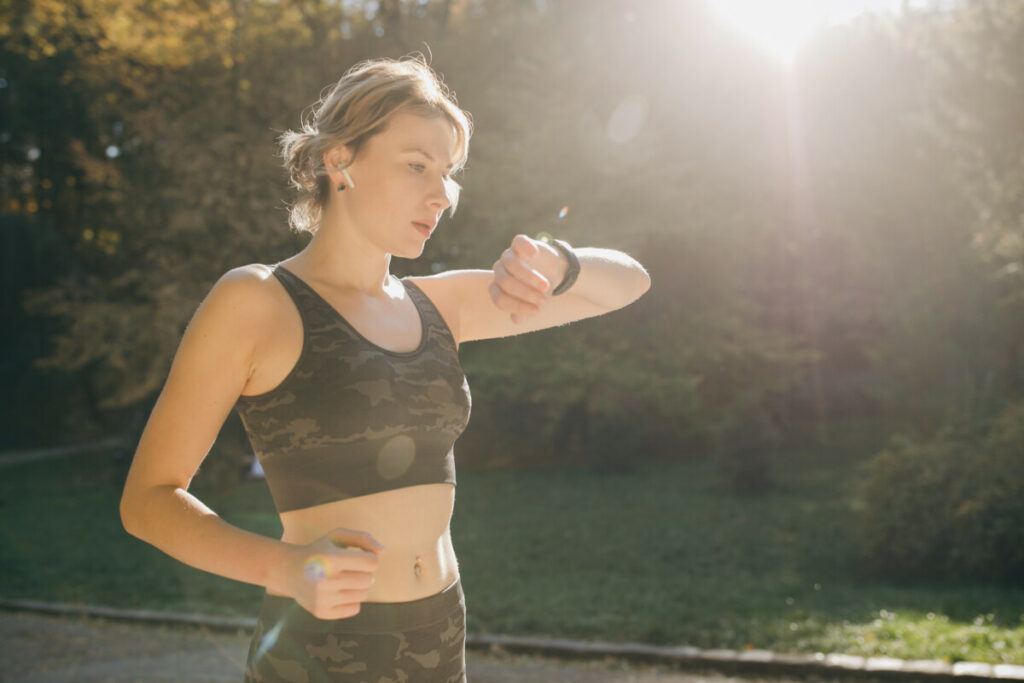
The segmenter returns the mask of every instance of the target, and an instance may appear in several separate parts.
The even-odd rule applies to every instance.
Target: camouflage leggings
[[[459,579],[439,593],[419,600],[397,603],[364,602],[357,616],[335,620],[319,620],[290,598],[266,594],[249,649],[245,683],[318,683],[342,681],[356,683],[465,683],[465,600]]]

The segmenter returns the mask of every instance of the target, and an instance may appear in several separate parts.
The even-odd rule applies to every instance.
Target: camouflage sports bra
[[[296,365],[279,385],[263,394],[239,397],[235,407],[241,417],[279,513],[389,490],[429,483],[456,483],[453,444],[468,423],[471,399],[452,333],[431,301],[413,282],[401,279],[419,314],[422,328],[420,346],[411,352],[391,352],[368,341],[310,286],[278,263],[272,270],[297,305],[303,324],[303,347]]]

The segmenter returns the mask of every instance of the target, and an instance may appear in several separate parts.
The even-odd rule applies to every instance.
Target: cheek
[[[397,169],[393,171],[368,170],[361,174],[364,182],[360,184],[358,179],[354,178],[357,184],[356,191],[363,190],[359,195],[357,212],[361,220],[369,224],[390,224],[412,220],[415,216],[415,198],[423,193],[421,179],[407,169]]]
[[[364,182],[360,185],[357,179],[357,186],[359,209],[361,214],[375,217],[379,219],[385,219],[399,208],[403,197],[407,197],[410,190],[410,181],[399,174],[377,173],[363,174]]]
[[[419,191],[419,180],[413,177],[400,177],[391,181],[384,194],[386,198],[386,205],[385,210],[389,210],[393,212],[402,212],[406,211],[409,205],[414,202],[414,199]]]

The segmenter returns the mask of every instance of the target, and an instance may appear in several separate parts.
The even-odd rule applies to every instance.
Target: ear
[[[341,144],[331,148],[324,152],[323,160],[328,175],[334,180],[341,177],[339,166],[345,167],[351,162],[352,156],[350,148],[346,145]]]

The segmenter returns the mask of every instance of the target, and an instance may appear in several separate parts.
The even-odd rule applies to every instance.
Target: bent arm
[[[186,490],[248,379],[261,320],[269,306],[260,305],[265,288],[259,271],[245,267],[232,270],[219,280],[190,321],[175,356],[169,375],[141,436],[127,479],[119,508],[125,530],[187,565],[218,575],[284,592],[282,571],[293,546],[237,528],[223,519]]]
[[[591,247],[573,249],[580,263],[580,272],[573,286],[557,297],[550,294],[559,285],[568,268],[566,257],[549,245],[518,235],[491,270],[456,270],[416,279],[431,296],[448,319],[458,342],[505,337],[554,327],[620,309],[642,296],[650,288],[650,278],[643,266],[630,256],[617,250]]]
[[[121,515],[126,531],[179,561],[192,567],[228,578],[265,587],[279,593],[287,593],[284,571],[292,556],[292,545],[241,529],[226,522],[197,498],[180,487],[164,485],[133,492],[131,500],[127,496],[122,500]]]
[[[573,248],[580,263],[580,271],[576,282],[561,297],[573,296],[586,300],[608,312],[624,307],[642,296],[650,288],[650,277],[640,263],[625,253],[611,249],[591,247]],[[568,265],[561,253],[554,253],[554,264],[547,261],[538,264],[538,269],[549,278],[550,289],[557,287],[565,273]]]

